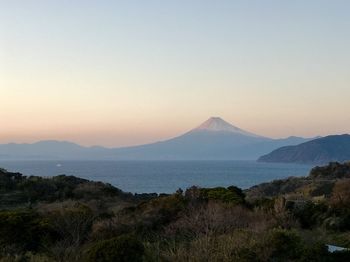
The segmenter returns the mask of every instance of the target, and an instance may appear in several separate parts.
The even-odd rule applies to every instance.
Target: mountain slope
[[[274,162],[297,163],[303,163],[320,164],[335,161],[341,162],[345,161],[350,160],[350,135],[346,134],[342,135],[334,135],[316,139],[296,146],[288,146],[277,149],[268,154],[263,156],[259,158],[259,161],[264,162]]]
[[[97,157],[104,155],[108,152],[108,148],[98,147],[85,147],[71,142],[63,141],[48,140],[46,141],[41,141],[34,143],[30,144],[26,143],[22,144],[13,143],[5,144],[0,145],[0,159],[5,160],[49,160],[72,159],[94,159]]]
[[[226,132],[238,134],[246,136],[257,137],[262,137],[255,134],[248,132],[230,124],[219,117],[212,117],[191,131],[189,132],[206,131],[210,131],[214,132],[217,131],[222,132]]]
[[[292,145],[307,141],[307,139],[294,137],[283,139],[273,139],[257,135],[234,126],[220,118],[216,117],[212,117],[202,124],[181,136],[168,140],[151,144],[117,149],[113,150],[117,159],[128,160],[221,160],[255,160],[262,155],[281,146]]]
[[[283,139],[273,139],[257,135],[234,126],[218,117],[212,117],[199,126],[180,136],[164,141],[144,145],[121,148],[85,147],[69,142],[51,141],[43,141],[32,144],[12,144],[0,145],[0,160],[19,160],[23,159],[30,160],[255,160],[260,156],[282,146],[293,145],[307,141],[307,139],[295,137]]]

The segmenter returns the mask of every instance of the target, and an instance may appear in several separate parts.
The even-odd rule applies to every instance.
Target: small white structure
[[[332,253],[337,252],[343,251],[347,251],[350,249],[346,248],[333,245],[326,245],[328,249],[328,252]]]

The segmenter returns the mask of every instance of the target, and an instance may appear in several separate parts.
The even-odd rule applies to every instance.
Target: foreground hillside
[[[259,158],[259,161],[264,162],[273,162],[294,163],[317,164],[322,164],[327,163],[333,161],[343,162],[344,161],[350,160],[350,135],[346,134],[342,135],[335,135],[317,139],[294,146],[286,146],[275,150],[270,153]]]
[[[279,180],[259,185],[245,191],[233,186],[226,188],[202,188],[192,187],[184,191],[180,189],[172,195],[143,194],[137,195],[126,193],[110,185],[69,176],[59,176],[51,178],[27,177],[0,169],[0,261],[350,261],[350,254],[346,252],[329,253],[325,244],[334,244],[350,248],[350,164],[331,163],[327,166],[314,168],[308,177]]]

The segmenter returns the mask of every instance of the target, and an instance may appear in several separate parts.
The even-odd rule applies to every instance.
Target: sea
[[[286,178],[292,176],[307,176],[312,167],[308,165],[271,163],[262,163],[254,161],[0,161],[0,167],[13,172],[19,172],[27,176],[31,175],[49,177],[61,174],[72,175],[94,181],[101,181],[112,185],[121,189],[126,192],[137,193],[172,193],[180,188],[184,190],[194,185],[201,187],[227,187],[233,185],[245,189],[261,183]]]

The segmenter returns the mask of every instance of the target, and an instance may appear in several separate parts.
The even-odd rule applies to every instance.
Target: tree
[[[271,249],[270,258],[273,261],[286,261],[300,258],[301,254],[303,250],[303,246],[300,237],[295,233],[291,231],[283,230],[273,230],[268,238],[268,245]]]
[[[332,195],[331,200],[332,205],[342,208],[345,207],[350,208],[350,179],[342,179],[344,180],[337,181],[334,186]]]
[[[144,253],[144,248],[141,242],[134,237],[129,235],[126,235],[118,237],[109,240],[101,241],[96,244],[89,249],[87,253],[86,262],[112,262],[116,261],[123,262],[135,262],[142,261]]]

